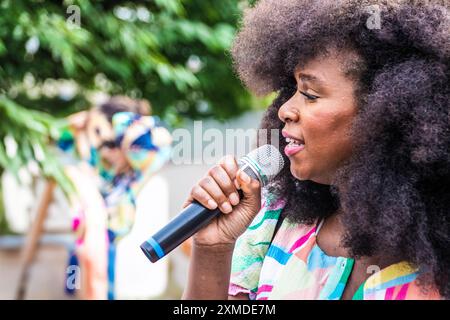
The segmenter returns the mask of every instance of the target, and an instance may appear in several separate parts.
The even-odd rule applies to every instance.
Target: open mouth
[[[295,138],[288,134],[287,132],[283,131],[282,133],[285,138],[285,140],[287,144],[284,150],[285,154],[288,156],[292,156],[297,153],[301,151],[305,148],[305,144],[304,140],[297,138]]]
[[[304,146],[304,141],[302,140],[295,139],[291,138],[287,138],[285,139],[288,145],[291,146]]]

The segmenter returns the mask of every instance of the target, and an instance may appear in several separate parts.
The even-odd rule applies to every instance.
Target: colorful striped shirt
[[[284,204],[282,200],[272,199],[265,199],[261,210],[243,235],[238,239],[233,257],[229,294],[234,295],[241,293],[249,294],[250,299],[264,300],[277,299],[339,300],[342,296],[353,267],[354,262],[353,258],[327,256],[316,243],[316,238],[322,222],[310,226],[292,223],[284,219],[272,240],[277,222],[283,209]],[[406,262],[399,262],[381,270],[375,266],[369,267],[368,272],[372,274],[360,287],[352,299],[359,300],[374,300],[441,299],[436,291],[425,292],[417,284],[418,271]]]

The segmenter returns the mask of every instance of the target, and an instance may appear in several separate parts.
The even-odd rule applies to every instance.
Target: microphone
[[[154,263],[165,256],[205,226],[209,224],[212,220],[221,214],[220,208],[209,210],[196,201],[194,201],[182,211],[164,227],[146,241],[142,243],[140,247],[149,260]],[[266,144],[252,151],[238,160],[238,165],[250,178],[259,180],[262,187],[266,186],[281,170],[284,165],[284,160],[278,149],[271,145]]]

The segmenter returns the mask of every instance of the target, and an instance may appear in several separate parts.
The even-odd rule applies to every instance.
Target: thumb
[[[255,200],[259,198],[260,194],[260,184],[258,180],[250,178],[244,171],[240,169],[237,173],[236,179],[242,190],[244,194],[245,198],[249,199],[255,198]]]

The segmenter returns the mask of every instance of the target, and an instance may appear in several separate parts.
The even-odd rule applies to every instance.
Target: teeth
[[[294,145],[303,145],[303,143],[297,140],[290,138],[286,138],[286,142],[289,144]]]

